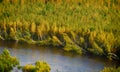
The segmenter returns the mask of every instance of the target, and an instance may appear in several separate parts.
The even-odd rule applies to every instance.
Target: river
[[[106,59],[92,56],[88,56],[86,55],[82,56],[71,53],[65,52],[60,48],[44,47],[39,46],[35,45],[20,44],[13,42],[0,41],[0,53],[5,49],[3,48],[7,48],[10,52],[10,53],[12,56],[16,56],[20,61],[20,65],[23,66],[26,64],[32,64],[39,60],[41,61],[45,61],[46,62],[50,65],[51,69],[51,72],[98,72],[104,68],[106,66],[111,66],[115,63]],[[14,70],[11,72],[15,72],[15,68]],[[21,72],[21,71],[22,70],[18,71]]]

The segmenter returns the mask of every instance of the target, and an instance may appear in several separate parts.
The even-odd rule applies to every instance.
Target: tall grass
[[[120,20],[119,22],[120,16],[120,9],[119,11],[120,5],[120,1],[118,0],[92,0],[94,1],[88,0],[1,0],[0,5],[0,39],[3,40],[11,40],[24,41],[28,43],[29,43],[33,42],[38,44],[38,43],[47,45],[61,46],[65,47],[62,49],[69,51],[81,51],[77,53],[81,53],[85,48],[85,50],[94,54],[107,56],[110,53],[115,53],[116,55],[116,51],[119,50],[120,44],[120,28],[119,30],[120,24]],[[73,43],[73,46],[69,45]]]

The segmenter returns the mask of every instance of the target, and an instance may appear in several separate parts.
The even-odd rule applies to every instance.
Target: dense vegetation
[[[19,62],[17,58],[15,57],[10,56],[10,54],[8,50],[6,48],[3,52],[3,53],[0,54],[0,72],[11,72],[11,71],[13,68],[14,67],[17,65],[19,65]]]
[[[69,0],[0,0],[0,39],[3,40],[12,40],[20,42],[25,42],[30,44],[34,44],[52,46],[61,46],[66,51],[70,51],[82,54],[86,52],[89,52],[95,55],[104,56],[108,57],[110,59],[114,58],[118,58],[118,56],[120,52],[120,6],[120,0]]]

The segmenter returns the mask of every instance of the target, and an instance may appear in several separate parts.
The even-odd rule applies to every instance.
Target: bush
[[[35,66],[30,64],[27,64],[27,65],[23,67],[23,72],[50,72],[50,67],[46,62],[42,62],[38,61],[35,63]]]
[[[35,72],[50,72],[50,66],[45,62],[43,62],[37,61],[35,64],[37,71]]]
[[[35,66],[31,65],[32,64],[28,64],[23,67],[23,72],[36,72],[36,70]]]
[[[8,50],[6,49],[5,48],[2,54],[0,54],[0,72],[10,72],[13,68],[14,67],[17,65],[19,65],[19,62],[17,58],[15,57],[10,56],[10,54]]]

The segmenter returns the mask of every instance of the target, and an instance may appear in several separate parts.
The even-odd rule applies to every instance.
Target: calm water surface
[[[48,62],[46,63],[50,64],[51,70],[51,72],[98,72],[104,68],[104,66],[109,66],[113,64],[113,63],[104,59],[100,59],[99,57],[85,56],[76,55],[71,53],[67,53],[63,51],[59,48],[43,47],[38,46],[34,45],[20,44],[12,42],[8,42],[0,41],[0,53],[5,49],[3,48],[7,48],[10,52],[12,56],[16,56],[20,61],[20,65],[23,66],[26,64],[33,64],[37,61],[39,61],[37,60]],[[14,70],[11,72],[15,72],[15,68]],[[19,72],[21,72],[20,70]]]

